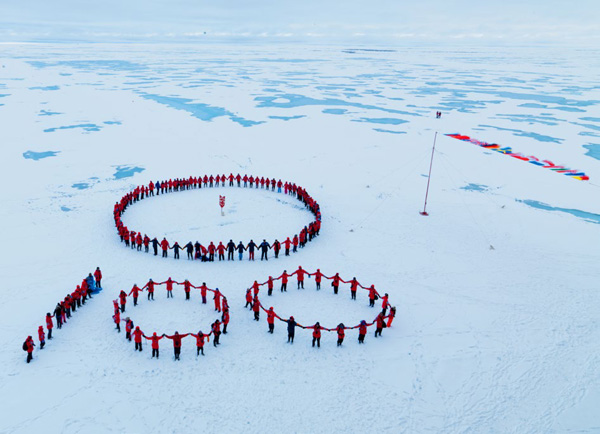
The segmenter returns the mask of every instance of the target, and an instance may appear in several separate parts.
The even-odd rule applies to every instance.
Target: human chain
[[[52,339],[52,333],[54,326],[53,318],[56,320],[56,328],[60,329],[66,324],[73,314],[85,304],[87,300],[92,298],[92,293],[101,290],[101,285],[102,273],[98,266],[93,274],[89,273],[87,277],[83,279],[81,284],[76,286],[74,291],[66,296],[63,300],[58,302],[52,313],[48,312],[45,317],[48,341]],[[27,363],[30,363],[33,358],[33,353],[35,345],[32,336],[28,336],[23,345],[23,350],[27,352]],[[46,334],[43,326],[41,324],[38,329],[39,349],[42,350],[46,342]]]
[[[220,344],[219,340],[221,333],[226,334],[230,317],[227,299],[217,288],[213,289],[207,287],[205,281],[199,286],[192,285],[187,279],[182,282],[178,282],[169,277],[165,282],[154,282],[151,278],[141,289],[135,283],[129,293],[121,289],[118,299],[113,300],[114,312],[113,319],[116,325],[115,329],[120,333],[121,315],[126,311],[127,297],[132,295],[134,306],[137,306],[139,293],[146,290],[148,294],[148,301],[154,301],[154,293],[156,286],[166,285],[167,298],[173,298],[173,292],[174,285],[183,286],[186,300],[190,300],[191,288],[199,289],[203,304],[207,304],[207,292],[213,293],[214,309],[221,314],[221,320],[217,319],[210,326],[210,331],[207,335],[200,330],[196,333],[187,333],[181,334],[177,331],[172,335],[163,334],[159,335],[155,332],[149,337],[136,325],[134,329],[134,323],[129,317],[124,318],[126,335],[126,339],[131,342],[133,337],[136,351],[142,351],[142,338],[151,341],[152,357],[159,358],[159,341],[164,338],[172,340],[175,360],[180,360],[180,354],[183,339],[188,336],[196,338],[197,357],[200,353],[204,356],[204,344],[209,341],[212,334],[214,347]]]
[[[274,257],[278,258],[280,251],[284,250],[287,257],[291,251],[296,252],[319,235],[321,224],[321,214],[319,204],[309,195],[305,189],[293,183],[279,181],[262,177],[257,177],[230,173],[229,176],[223,175],[207,175],[195,177],[170,179],[164,181],[150,182],[147,186],[143,185],[139,186],[121,198],[114,206],[114,220],[121,240],[127,247],[148,253],[151,245],[155,257],[160,247],[163,257],[168,257],[168,250],[174,250],[174,259],[180,259],[180,250],[186,250],[188,260],[200,260],[204,262],[213,262],[216,256],[219,261],[224,260],[227,252],[227,260],[233,260],[237,253],[239,260],[243,260],[244,252],[248,250],[248,259],[254,261],[256,251],[260,251],[262,260],[268,260],[268,251],[273,249]],[[157,237],[152,238],[146,234],[129,229],[122,221],[122,216],[129,205],[152,196],[191,189],[225,187],[227,181],[229,187],[269,189],[295,197],[315,216],[315,220],[306,225],[297,233],[281,242],[276,238],[271,244],[264,239],[262,243],[258,244],[251,239],[247,244],[240,241],[237,245],[231,240],[226,244],[222,241],[205,244],[189,241],[185,246],[178,242],[170,243],[165,237],[160,242]]]
[[[318,269],[313,273],[306,272],[300,265],[298,269],[289,275],[285,270],[277,279],[270,276],[267,281],[259,284],[256,280],[246,291],[246,307],[250,307],[254,314],[254,320],[259,321],[261,309],[267,313],[268,332],[272,334],[274,330],[275,318],[287,323],[288,335],[288,342],[293,343],[296,327],[313,330],[313,337],[312,346],[320,347],[321,331],[337,332],[337,345],[341,346],[344,340],[346,330],[359,329],[358,342],[363,343],[367,332],[367,328],[376,324],[375,337],[381,336],[383,328],[391,326],[396,313],[396,308],[390,305],[387,292],[381,297],[373,285],[366,287],[360,284],[355,277],[350,280],[343,280],[338,273],[332,276],[326,276]],[[356,294],[358,286],[368,291],[370,307],[375,307],[375,301],[382,298],[382,309],[372,322],[368,323],[363,319],[358,325],[348,327],[341,323],[337,326],[329,328],[321,326],[318,322],[311,326],[303,326],[296,321],[292,315],[289,319],[284,319],[277,314],[272,307],[266,309],[260,301],[258,296],[261,286],[268,285],[268,296],[272,295],[275,280],[282,280],[280,291],[286,293],[288,280],[293,275],[297,275],[297,289],[304,288],[304,276],[311,277],[315,275],[316,289],[320,291],[322,278],[332,280],[333,293],[338,295],[339,283],[350,283],[351,299],[356,300]],[[391,311],[386,315],[388,307]]]

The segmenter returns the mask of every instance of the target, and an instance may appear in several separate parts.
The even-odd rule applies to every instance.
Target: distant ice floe
[[[538,209],[549,211],[553,211],[565,213],[570,214],[583,220],[592,223],[596,224],[600,224],[600,215],[583,211],[576,209],[572,209],[556,207],[537,201],[533,200],[525,200],[515,199],[516,201]]]
[[[23,153],[23,157],[26,159],[31,159],[36,161],[41,159],[55,156],[61,152],[59,151],[49,151],[37,152],[31,151],[27,151]]]

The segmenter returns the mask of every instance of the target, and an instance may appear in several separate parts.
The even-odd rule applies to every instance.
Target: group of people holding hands
[[[383,328],[391,326],[396,313],[396,308],[390,305],[388,294],[381,296],[373,286],[367,287],[363,286],[354,278],[350,280],[343,280],[338,273],[332,276],[326,276],[318,269],[313,273],[306,272],[300,265],[298,269],[289,275],[285,270],[277,279],[270,276],[266,282],[260,283],[255,281],[251,287],[246,290],[246,306],[253,311],[255,320],[259,322],[261,308],[267,315],[268,331],[271,335],[274,331],[275,319],[287,323],[288,342],[293,344],[295,333],[295,328],[312,329],[312,346],[320,347],[321,331],[337,332],[337,345],[341,346],[344,340],[346,330],[358,329],[358,342],[363,343],[369,326],[376,325],[375,337],[381,336]],[[357,288],[361,287],[369,292],[369,306],[375,307],[375,300],[382,299],[381,310],[374,320],[368,324],[364,319],[357,325],[348,327],[341,323],[335,327],[329,328],[321,326],[319,322],[309,326],[304,326],[298,323],[291,315],[289,319],[284,319],[275,313],[273,307],[266,309],[261,303],[258,296],[262,285],[267,285],[267,295],[271,297],[275,280],[282,280],[280,292],[286,292],[288,280],[293,275],[297,275],[297,289],[304,288],[304,276],[315,277],[316,289],[320,291],[322,278],[332,280],[333,293],[338,295],[339,283],[350,283],[351,299],[355,300]]]
[[[185,251],[189,260],[199,260],[203,262],[213,262],[216,258],[220,261],[224,259],[227,252],[227,260],[234,260],[236,255],[242,261],[246,250],[248,254],[248,260],[255,260],[255,252],[260,251],[262,260],[268,260],[268,254],[271,249],[276,259],[283,249],[286,256],[302,247],[319,235],[321,224],[321,216],[319,204],[307,193],[305,189],[293,183],[278,181],[271,179],[230,173],[229,176],[223,175],[207,175],[195,177],[170,179],[163,181],[151,182],[147,185],[138,186],[132,191],[123,196],[114,206],[113,215],[120,239],[127,247],[148,253],[151,245],[155,257],[160,251],[162,257],[168,257],[169,250],[173,250],[174,259],[180,259],[180,251]],[[212,242],[205,245],[198,242],[183,244],[176,242],[171,243],[164,236],[162,240],[130,229],[123,223],[122,216],[128,206],[145,198],[156,195],[198,188],[224,187],[228,180],[230,187],[257,188],[269,189],[287,194],[297,198],[315,216],[315,220],[302,228],[299,233],[280,241],[276,238],[271,244],[265,240],[259,244],[255,243],[252,239],[247,244],[241,241],[236,244],[232,239],[227,243],[220,241],[216,243]]]
[[[113,319],[116,325],[115,329],[121,333],[121,314],[125,312],[128,296],[132,294],[134,306],[137,306],[139,293],[147,290],[148,301],[154,301],[154,291],[156,286],[166,285],[167,298],[173,298],[173,292],[174,285],[183,286],[186,300],[190,300],[191,288],[199,289],[203,304],[207,304],[207,292],[213,292],[214,309],[221,314],[221,318],[214,321],[210,326],[210,332],[206,334],[200,330],[196,333],[187,333],[181,334],[177,331],[172,335],[163,334],[159,335],[155,332],[148,337],[129,317],[124,318],[126,339],[134,342],[136,351],[142,351],[142,338],[151,341],[152,357],[159,358],[159,341],[164,338],[172,340],[175,360],[180,360],[182,340],[188,336],[193,336],[196,340],[197,356],[204,353],[204,344],[210,342],[210,336],[213,336],[213,344],[215,348],[220,344],[219,340],[221,333],[226,334],[229,321],[229,306],[227,300],[218,289],[212,289],[207,287],[204,281],[201,286],[192,285],[187,279],[182,282],[175,281],[170,276],[165,282],[155,282],[151,279],[141,288],[135,284],[129,293],[123,290],[119,294],[118,299],[113,300],[114,312]]]

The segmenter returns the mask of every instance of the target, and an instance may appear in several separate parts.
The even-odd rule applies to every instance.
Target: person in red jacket
[[[138,296],[140,289],[137,285],[138,284],[134,284],[131,291],[130,291],[129,295],[133,295],[134,306],[138,306],[137,305]]]
[[[196,338],[197,352],[197,356],[201,354],[204,356],[204,350],[203,350],[205,342],[205,337],[207,342],[211,341],[210,340],[209,335],[204,334],[200,331],[196,334],[191,333],[190,335]]]
[[[188,300],[190,300],[190,296],[191,288],[193,285],[186,279],[184,282],[185,299]]]
[[[220,321],[217,319],[211,326],[212,331],[211,332],[213,335],[214,333],[213,344],[215,348],[219,343],[219,338],[221,333],[220,328]]]
[[[213,296],[214,301],[215,311],[221,312],[221,296],[222,296],[219,290],[219,288],[216,288],[214,292],[214,298]]]
[[[141,289],[143,289],[147,288],[148,292],[148,300],[152,299],[153,300],[154,300],[154,296],[155,282],[151,279],[150,278],[146,285]]]
[[[392,306],[390,309],[390,313],[388,317],[387,327],[390,327],[396,314],[396,308]]]
[[[35,345],[31,336],[30,337],[29,335],[24,344],[24,348],[27,353],[27,363],[31,363],[30,362],[33,358],[32,354],[34,349]]]
[[[320,269],[317,269],[317,271],[311,275],[315,276],[316,288],[318,290],[322,289],[321,288],[321,283],[323,275],[324,276]]]
[[[94,272],[94,276],[96,284],[96,286],[98,289],[102,289],[101,287],[101,283],[102,275],[101,271],[98,266]]]
[[[113,316],[114,321],[116,325],[116,328],[120,334],[121,329],[120,328],[120,313],[118,310]]]
[[[298,269],[298,270],[292,273],[292,275],[296,274],[297,276],[297,289],[300,289],[301,286],[304,290],[304,275],[307,274],[310,276],[310,274],[304,270],[300,265]]]
[[[372,286],[368,288],[369,294],[369,305],[370,307],[374,307],[375,305],[375,301],[377,298],[378,297],[376,289],[375,290],[374,285],[370,285]]]
[[[273,291],[274,283],[272,276],[269,276],[269,277],[266,283],[267,283],[268,292],[268,296],[271,296]]]
[[[45,334],[43,326],[40,325],[38,329],[38,334],[40,345],[40,350],[44,348],[45,342]]]
[[[46,325],[48,332],[48,339],[51,340],[52,338],[53,321],[52,318],[53,316],[49,313],[47,313],[46,318]]]
[[[227,334],[227,327],[230,319],[229,310],[225,308],[223,310],[222,318],[223,330],[223,334]]]
[[[322,328],[319,323],[320,322],[316,322],[315,324],[316,325],[304,327],[306,328],[313,329],[313,334],[312,347],[314,347],[316,342],[317,343],[317,347],[321,348],[320,347],[321,330]]]
[[[367,324],[365,320],[362,320],[359,326],[359,330],[358,341],[359,344],[364,343],[364,339],[366,335],[367,331]]]
[[[252,298],[251,289],[247,289],[246,294],[246,303],[245,308],[249,306],[252,307]]]
[[[207,287],[205,282],[204,281],[200,287],[202,300],[203,305],[207,303],[207,293],[208,287]]]
[[[346,328],[343,323],[341,323],[336,327],[337,335],[338,335],[337,346],[341,346],[343,342],[345,335],[345,328]]]
[[[147,337],[146,335],[142,334],[143,337],[148,340],[151,340],[152,356],[153,359],[156,355],[157,360],[159,357],[159,341],[166,335],[158,336],[155,331],[151,337]]]
[[[260,302],[257,296],[255,296],[253,300],[252,307],[252,309],[254,313],[254,320],[259,321],[260,307]]]
[[[127,294],[126,292],[122,290],[119,295],[120,302],[121,312],[125,312],[126,305],[127,299]]]
[[[350,282],[351,286],[350,288],[351,294],[351,299],[356,300],[356,295],[358,284],[359,286],[358,282],[354,276],[353,278]]]
[[[163,238],[163,239],[160,244],[162,249],[162,257],[168,257],[168,249],[171,248],[166,238]]]
[[[138,351],[138,349],[141,353],[142,349],[142,340],[143,332],[140,330],[139,326],[136,326],[134,331],[133,332],[135,346],[135,350]]]
[[[335,294],[337,295],[338,293],[339,286],[341,280],[342,282],[344,281],[340,278],[339,273],[336,273],[332,278],[332,286]]]
[[[253,297],[259,296],[258,295],[260,290],[260,286],[257,282],[256,280],[255,280],[251,287],[252,291],[253,289]]]
[[[282,279],[281,292],[287,292],[287,286],[289,275],[288,275],[286,270],[284,270],[284,271],[280,277],[277,279]]]
[[[224,253],[225,253],[226,248],[222,243],[220,240],[218,247],[217,245],[216,249],[218,253],[218,260],[220,261],[225,259]]]
[[[382,332],[382,330],[385,326],[385,320],[383,312],[379,313],[376,319],[376,326],[375,337],[380,336],[381,336]]]
[[[211,241],[208,247],[208,261],[213,263],[215,254],[216,248],[216,247],[212,241]]]
[[[267,312],[267,321],[269,329],[268,331],[269,333],[273,334],[274,330],[274,323],[276,315],[272,307],[271,306]]]
[[[388,293],[384,293],[386,294],[382,297],[382,312],[385,317],[389,304],[388,300],[389,298]]]
[[[164,335],[163,336],[173,341],[174,351],[175,360],[180,360],[181,343],[182,339],[189,335],[187,334],[183,334],[181,335],[176,331],[174,335],[171,336],[162,334]]]
[[[290,252],[290,247],[292,243],[292,242],[288,236],[287,238],[282,244],[284,245],[285,249],[285,256],[289,256]]]
[[[126,339],[129,341],[131,341],[132,340],[131,335],[133,328],[133,322],[128,316],[125,320]]]
[[[171,277],[169,277],[166,281],[159,283],[162,284],[166,284],[167,296],[167,298],[173,298],[172,289],[173,291],[173,283],[178,283],[174,281],[173,281]]]

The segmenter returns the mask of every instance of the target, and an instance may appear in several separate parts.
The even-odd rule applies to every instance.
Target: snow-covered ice
[[[558,53],[550,48],[441,49],[428,47],[366,52],[355,47],[19,44],[2,46],[0,74],[0,120],[2,207],[1,316],[0,432],[392,432],[600,432],[600,339],[598,286],[600,191],[600,93],[597,49]],[[120,244],[112,219],[112,205],[133,186],[171,177],[234,172],[268,176],[299,183],[320,203],[323,215],[322,235],[295,255],[267,261],[204,264],[134,252]],[[363,347],[351,331],[340,349],[334,333],[325,334],[319,350],[310,347],[310,332],[298,329],[294,345],[287,344],[283,323],[277,323],[274,335],[268,334],[264,314],[259,325],[243,307],[246,287],[299,266],[376,285],[399,311],[392,327],[375,340],[371,330]],[[231,323],[219,349],[208,346],[205,357],[196,358],[192,339],[185,339],[181,362],[173,362],[170,342],[161,341],[161,360],[150,360],[149,345],[140,354],[113,329],[112,301],[123,288],[169,277],[220,288],[231,305]],[[284,236],[310,221],[312,216],[281,194],[228,188],[175,193],[130,206],[123,221],[155,235],[182,234],[179,241]],[[299,293],[291,280],[289,294],[262,295],[264,304],[284,313],[330,325],[375,317],[364,293],[351,302],[347,285],[336,298],[327,282],[318,294],[311,279]],[[44,315],[97,265],[104,271],[104,290],[79,312],[27,366],[21,343],[43,323]],[[210,309],[184,303],[181,291],[168,301],[162,287],[154,304],[126,312],[148,332],[198,331],[216,319]],[[591,180],[581,181],[447,137],[444,133],[462,133],[585,172]],[[427,217],[421,216],[434,132],[438,131]],[[225,218],[220,216],[217,195],[228,196]]]

